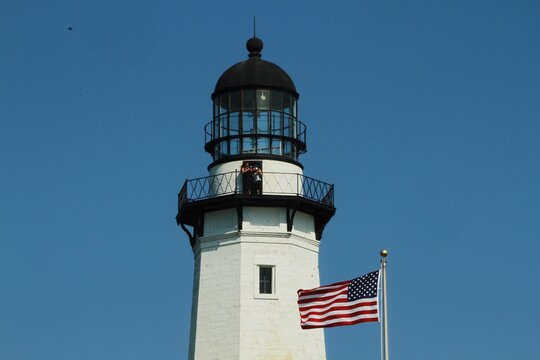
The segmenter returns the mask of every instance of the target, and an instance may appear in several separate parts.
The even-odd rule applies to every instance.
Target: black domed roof
[[[263,42],[259,38],[253,37],[247,41],[246,46],[249,52],[249,59],[234,65],[225,71],[217,81],[212,98],[224,92],[244,87],[262,87],[279,89],[290,92],[298,97],[294,83],[287,73],[277,65],[268,61],[262,60],[260,52],[263,47]]]

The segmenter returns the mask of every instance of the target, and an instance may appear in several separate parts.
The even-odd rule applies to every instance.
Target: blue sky
[[[308,127],[308,152],[301,158],[306,175],[335,184],[337,213],[326,228],[321,245],[320,266],[322,283],[349,279],[377,268],[380,248],[388,248],[390,356],[402,359],[530,359],[539,357],[540,310],[537,304],[540,293],[540,166],[540,3],[535,1],[254,1],[238,2],[196,1],[3,1],[0,20],[0,359],[182,359],[187,357],[193,265],[193,258],[186,236],[175,224],[177,193],[185,179],[204,176],[211,157],[203,151],[203,126],[211,117],[210,95],[220,74],[231,65],[246,58],[245,41],[251,36],[253,15],[257,16],[257,34],[264,42],[263,58],[277,63],[292,76],[300,95],[299,117]],[[366,324],[326,330],[327,359],[379,358],[379,325]]]

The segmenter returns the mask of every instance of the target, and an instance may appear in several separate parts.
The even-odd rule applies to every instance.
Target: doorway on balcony
[[[262,195],[262,175],[263,177],[262,168],[262,161],[244,161],[241,168],[243,188],[243,193],[251,195]]]

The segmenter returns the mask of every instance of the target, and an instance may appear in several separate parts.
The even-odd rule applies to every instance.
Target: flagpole
[[[388,255],[388,250],[384,249],[380,251],[381,259],[382,293],[383,304],[382,315],[383,315],[382,330],[382,341],[383,345],[382,348],[383,356],[383,360],[389,360],[388,343],[388,334],[387,311],[387,298],[386,275],[386,266],[387,262],[386,258]]]

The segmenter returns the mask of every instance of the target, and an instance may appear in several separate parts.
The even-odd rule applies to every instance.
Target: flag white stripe
[[[319,311],[323,311],[335,306],[353,306],[358,305],[363,303],[377,301],[377,298],[365,298],[357,300],[348,302],[338,303],[331,304],[325,308],[308,309],[308,310],[301,311],[301,313],[315,310]],[[331,301],[327,301],[323,302],[314,302],[302,304],[298,305],[300,309],[308,307],[311,307],[319,305],[325,305],[329,303]],[[338,297],[341,298],[347,298],[346,294],[345,296]]]
[[[312,308],[304,311],[300,310],[300,314],[303,315],[313,311],[325,311],[330,309],[334,307],[343,307],[345,306],[350,307],[357,306],[364,303],[376,301],[378,299],[374,298],[371,298],[367,299],[362,299],[349,302],[341,303],[335,303],[328,305],[330,306]],[[367,305],[366,307],[370,306],[371,305]]]
[[[346,288],[348,285],[348,281],[347,283],[337,284],[328,285],[319,287],[314,289],[302,290],[299,291],[322,291],[324,290],[336,288],[345,286]]]
[[[326,293],[321,293],[309,295],[300,295],[299,300],[302,300],[314,298],[318,298],[330,296],[334,295],[339,294],[345,290],[347,290],[348,285],[343,285],[345,286],[341,286],[341,288],[335,291]]]
[[[338,299],[347,299],[347,294],[343,294],[324,301],[314,301],[309,303],[303,304],[299,304],[299,308],[301,309],[307,307],[315,306],[320,305],[326,305],[333,302]]]
[[[362,314],[357,316],[346,318],[347,319],[341,318],[332,319],[325,321],[314,321],[302,322],[303,327],[304,326],[321,326],[342,322],[346,323],[348,322],[352,322],[361,319],[369,319],[378,320],[378,314]]]
[[[312,312],[305,312],[305,313],[301,315],[302,319],[307,318],[311,318],[315,319],[316,318],[321,319],[335,315],[344,314],[349,314],[354,313],[360,311],[374,310],[378,310],[378,309],[377,305],[370,305],[372,306],[355,307],[347,309],[334,310],[324,314],[312,314],[307,316],[303,316],[306,314],[310,314]]]
[[[335,310],[322,314],[318,314],[308,315],[309,314],[316,311],[306,311],[300,315],[303,318],[314,316],[320,319],[330,316],[334,315],[343,314],[350,314],[354,313],[358,311],[371,310],[378,310],[377,308],[377,304],[373,305],[367,306],[360,306],[350,307],[347,309],[343,309]],[[318,308],[317,311],[319,311]]]

